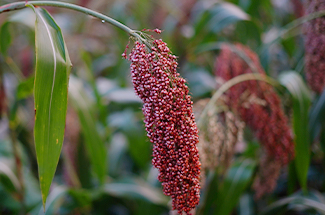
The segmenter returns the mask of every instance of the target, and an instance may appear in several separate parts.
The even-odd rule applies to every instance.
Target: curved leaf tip
[[[67,49],[63,38],[61,30],[49,13],[44,8],[36,8],[30,4],[26,5],[34,10],[36,15],[35,28],[35,36],[36,66],[34,87],[35,109],[35,118],[34,135],[40,183],[44,210],[46,201],[59,159],[63,141],[65,128],[65,121],[67,109],[68,82],[71,64]]]

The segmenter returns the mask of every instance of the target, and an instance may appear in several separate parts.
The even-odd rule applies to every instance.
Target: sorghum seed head
[[[188,214],[199,203],[200,193],[200,163],[197,145],[198,141],[198,132],[192,108],[192,102],[189,93],[188,87],[185,85],[186,81],[176,72],[177,66],[176,57],[172,55],[166,43],[161,40],[154,40],[150,51],[144,44],[137,42],[131,52],[129,58],[131,62],[131,72],[132,80],[136,94],[143,100],[143,106],[144,120],[148,137],[153,144],[153,156],[152,163],[159,171],[158,179],[163,184],[163,191],[165,195],[171,196],[173,209],[180,213],[184,212]]]
[[[241,118],[253,131],[258,139],[264,147],[266,152],[265,158],[261,162],[261,166],[260,171],[255,181],[254,186],[256,193],[256,197],[260,197],[267,192],[271,192],[275,187],[278,176],[282,165],[286,164],[294,158],[294,145],[291,130],[288,125],[288,120],[282,109],[280,100],[273,87],[265,82],[252,80],[239,83],[228,90],[226,94],[229,98],[228,103],[232,110],[238,114]],[[253,73],[249,65],[235,53],[231,51],[229,47],[225,45],[216,61],[216,76],[220,79],[227,81],[239,75],[247,73]],[[256,68],[258,73],[265,74],[259,62],[257,55],[248,48],[237,43],[236,48],[245,54],[249,58]]]
[[[306,75],[307,81],[311,89],[317,93],[321,93],[325,86],[325,39],[324,35],[325,31],[325,17],[320,17],[307,22],[304,24],[305,38],[305,65]],[[322,1],[316,0],[310,0],[306,1],[306,9],[306,13],[309,14],[313,13],[317,11],[325,10],[325,1],[321,0]]]
[[[226,171],[232,159],[237,141],[241,139],[242,133],[244,127],[244,123],[236,116],[232,112],[228,110],[221,110],[209,110],[207,114],[208,116],[205,120],[202,127],[199,127],[200,136],[198,145],[202,167],[201,165],[201,180],[203,185],[205,178],[204,176],[205,170],[214,170],[220,166],[222,171]],[[199,118],[203,110],[209,101],[211,99],[204,99],[200,100],[194,104],[194,112],[198,118]],[[216,106],[219,107],[225,106],[224,100],[228,100],[223,97],[218,100]]]
[[[254,132],[256,136],[266,149],[267,153],[283,164],[287,164],[294,156],[294,149],[293,136],[290,128],[288,125],[288,120],[282,109],[280,99],[274,90],[272,86],[263,81],[252,80],[239,83],[228,90],[226,94],[229,98],[228,104],[234,112],[237,112],[241,118]],[[252,73],[251,69],[244,60],[239,57],[236,53],[232,52],[228,46],[224,45],[221,52],[216,61],[216,76],[226,81],[227,81],[239,75],[247,73]],[[237,43],[236,48],[241,52],[245,53],[255,66],[260,74],[265,74],[265,73],[260,64],[257,55],[248,48]],[[251,102],[247,103],[248,99],[246,98],[250,98]]]
[[[282,166],[281,162],[271,157],[266,154],[264,154],[259,164],[259,170],[253,184],[253,188],[255,191],[255,196],[257,199],[263,196],[264,194],[272,192],[275,188],[279,177]]]

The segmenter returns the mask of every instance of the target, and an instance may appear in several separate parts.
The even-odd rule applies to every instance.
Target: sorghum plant
[[[238,114],[241,118],[254,132],[258,139],[265,148],[267,153],[267,156],[272,158],[281,164],[286,164],[293,159],[294,153],[294,146],[292,134],[290,127],[288,125],[288,120],[282,109],[280,99],[272,87],[272,86],[262,81],[251,80],[237,84],[228,90],[225,94],[229,97],[228,104],[234,112]],[[227,81],[239,75],[253,72],[249,65],[226,45],[224,45],[221,52],[216,61],[216,74],[217,78]],[[247,56],[259,74],[265,74],[259,62],[257,55],[248,48],[237,43],[236,48]],[[274,187],[276,183],[271,183],[268,185],[273,185],[272,188],[265,189],[265,191],[271,191]],[[277,178],[272,177],[276,180]]]
[[[325,17],[320,17],[305,23],[304,27],[305,35],[305,65],[306,75],[307,81],[311,89],[317,93],[321,93],[323,91],[325,84],[325,39],[324,35],[325,31]],[[306,3],[306,13],[309,14],[325,9],[325,0],[307,0]]]
[[[224,172],[229,166],[233,157],[235,150],[235,144],[242,139],[242,135],[244,124],[240,119],[229,110],[225,110],[219,107],[225,107],[224,100],[227,98],[221,98],[216,106],[216,110],[209,110],[207,114],[206,122],[204,123],[204,127],[200,128],[200,135],[198,147],[200,152],[200,157],[202,165],[201,168],[202,181],[204,184],[204,176],[205,170],[214,170],[218,167],[221,167]],[[194,111],[197,117],[200,117],[202,111],[209,101],[211,99],[204,99],[200,100],[194,104]]]
[[[30,7],[36,15],[36,51],[35,98],[35,139],[36,151],[39,167],[39,175],[42,193],[44,210],[46,201],[62,147],[66,118],[68,83],[71,64],[61,30],[49,13],[38,6],[55,6],[68,8],[88,14],[101,19],[102,23],[108,22],[125,31],[137,41],[130,55],[132,80],[136,93],[143,101],[143,111],[145,118],[146,129],[151,142],[154,143],[152,164],[159,170],[158,180],[162,182],[164,194],[172,198],[173,210],[188,213],[198,205],[200,196],[200,163],[197,145],[198,141],[198,132],[192,108],[192,102],[186,82],[176,71],[177,67],[176,56],[172,55],[166,43],[161,40],[154,40],[146,34],[136,31],[109,17],[78,5],[53,1],[26,2],[8,4],[0,7],[0,13]],[[95,148],[99,149],[96,154],[92,153],[92,160],[100,161],[94,168],[100,183],[104,184],[106,169],[106,152],[100,138],[90,144],[89,152]],[[161,31],[157,29],[153,32],[160,33]],[[66,149],[66,154],[69,155],[69,149]],[[48,158],[52,158],[51,162],[48,162]],[[77,104],[82,109],[83,105]],[[49,87],[44,90],[44,86]],[[51,156],[47,153],[51,152]]]
[[[280,161],[273,158],[266,154],[262,154],[261,160],[259,164],[259,170],[258,174],[255,179],[253,185],[253,187],[255,191],[255,197],[258,198],[262,197],[264,194],[272,192],[276,186],[276,183],[279,177],[282,166]]]
[[[132,80],[136,94],[143,100],[143,112],[145,117],[144,121],[149,139],[154,144],[152,164],[159,170],[158,180],[162,182],[164,194],[172,197],[173,210],[178,210],[179,213],[186,212],[187,214],[199,203],[200,193],[200,163],[197,145],[198,141],[198,132],[192,108],[192,103],[188,88],[185,81],[176,70],[177,68],[176,56],[172,55],[166,43],[161,40],[153,40],[150,49],[144,44],[137,41],[133,49],[130,54]]]

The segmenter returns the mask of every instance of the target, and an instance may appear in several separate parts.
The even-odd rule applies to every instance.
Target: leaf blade
[[[281,84],[286,87],[292,96],[293,100],[293,126],[295,137],[294,136],[295,146],[295,165],[300,185],[301,185],[303,189],[307,190],[307,175],[309,166],[310,158],[310,148],[309,150],[310,143],[310,139],[308,127],[308,119],[309,109],[311,101],[311,96],[309,91],[307,87],[300,76],[295,72],[291,71],[281,75],[280,80]]]
[[[6,22],[1,26],[0,31],[0,39],[1,37],[0,44],[0,52],[5,56],[7,55],[7,51],[9,47],[10,46],[12,41],[9,28],[9,22]]]
[[[73,106],[78,113],[79,120],[81,127],[82,132],[85,140],[85,144],[90,160],[92,167],[100,182],[100,183],[104,183],[106,172],[107,172],[106,151],[105,145],[97,129],[96,123],[93,116],[94,116],[92,109],[92,103],[88,98],[87,100],[87,95],[83,88],[82,83],[77,80],[78,79],[72,76],[70,80],[70,86],[69,97],[71,100]]]
[[[241,195],[245,190],[252,178],[256,164],[253,160],[246,159],[241,162],[237,162],[233,164],[231,168],[229,169],[227,174],[225,178],[224,184],[219,188],[217,196],[217,209],[214,214],[226,215],[231,213],[231,212],[238,202]]]
[[[65,127],[65,121],[67,109],[67,100],[68,82],[71,64],[63,38],[61,30],[47,11],[41,8],[36,8],[31,5],[27,5],[32,8],[36,15],[35,28],[36,64],[34,88],[35,108],[35,115],[34,136],[40,182],[43,204],[44,207],[45,205],[51,183],[53,179],[58,162],[63,142]]]

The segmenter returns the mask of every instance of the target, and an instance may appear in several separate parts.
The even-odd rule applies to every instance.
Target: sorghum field
[[[0,215],[107,215],[294,215],[325,215],[325,0],[108,0],[22,1],[0,0]]]

